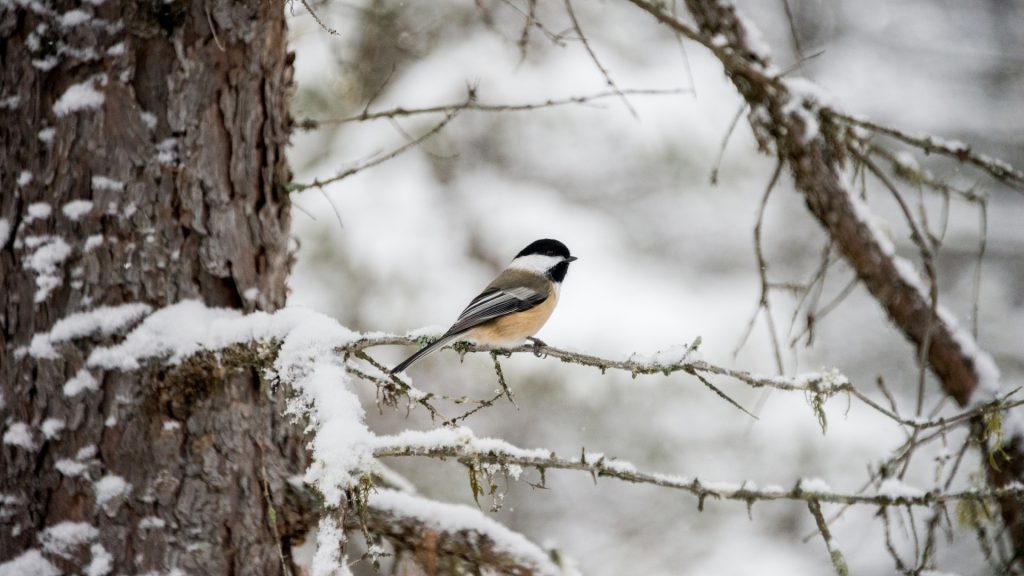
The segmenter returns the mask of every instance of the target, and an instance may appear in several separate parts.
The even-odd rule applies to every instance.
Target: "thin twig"
[[[834,568],[838,576],[847,576],[849,572],[844,556],[834,543],[828,525],[823,516],[821,511],[820,504],[815,498],[807,501],[808,508],[814,518],[820,534],[821,534],[828,552]]]
[[[743,114],[747,109],[747,104],[743,103],[731,121],[723,138],[719,148],[718,153],[710,177],[710,181],[712,185],[717,185],[719,172],[728,143]]]
[[[525,18],[528,26],[531,25],[540,31],[554,44],[561,47],[565,45],[562,34],[552,32],[537,18],[535,18],[534,9],[535,0],[528,0],[530,4],[530,12],[525,12],[518,6],[510,0],[499,0],[504,4],[511,8]]]
[[[977,341],[979,332],[979,309],[982,275],[982,267],[987,245],[987,232],[988,226],[987,203],[981,202],[978,207],[979,211],[979,244],[978,255],[975,269],[973,286],[971,319],[972,323],[972,335]]]
[[[767,277],[767,262],[763,253],[762,232],[764,217],[769,199],[778,181],[784,164],[780,158],[762,197],[754,230],[754,241],[755,253],[761,286],[758,305],[739,344],[733,353],[734,357],[740,352],[751,332],[759,312],[763,310],[772,345],[778,373],[782,375],[785,371],[781,353],[781,346],[779,342],[773,316],[771,312],[769,283]]]
[[[783,5],[785,14],[789,25],[790,34],[797,58],[797,66],[803,71],[803,63],[804,59],[803,54],[803,50],[800,39],[795,18],[788,0],[781,0]]]
[[[323,180],[317,179],[309,183],[294,183],[288,186],[290,192],[297,192],[316,187],[319,188],[340,181],[366,169],[379,165],[396,157],[425,141],[439,132],[457,115],[458,111],[456,110],[446,114],[443,120],[414,140],[410,141],[390,152],[367,161],[359,163],[347,169],[332,177]]]
[[[515,401],[512,393],[505,379],[502,368],[498,359],[498,352],[492,352],[491,355],[495,371],[501,391],[502,391],[512,405],[518,409],[518,406]]]
[[[327,26],[306,0],[300,0],[302,4],[307,10],[310,15],[319,26],[325,31],[334,36],[341,36],[334,28]]]
[[[1024,173],[1003,160],[974,152],[964,143],[946,140],[931,135],[921,134],[913,134],[862,118],[853,116],[828,108],[822,108],[822,114],[847,124],[872,131],[901,141],[929,153],[943,155],[975,166],[986,172],[994,178],[1019,192],[1024,192]]]
[[[591,46],[579,23],[572,6],[571,0],[564,0],[565,7],[574,28],[580,41],[593,62],[603,76],[609,88],[618,95],[634,118],[638,118],[638,114],[624,94],[616,85],[608,71],[601,63]]]
[[[911,183],[925,186],[935,191],[948,195],[953,195],[971,203],[982,202],[986,200],[986,195],[971,189],[963,189],[949,184],[933,175],[927,170],[913,163],[907,162],[907,159],[898,155],[889,149],[872,142],[865,142],[866,149],[870,155],[881,157],[889,163],[894,174],[900,178]]]
[[[410,109],[401,107],[377,112],[364,111],[357,115],[331,119],[306,119],[298,122],[297,126],[302,129],[314,129],[322,125],[369,121],[382,119],[429,114],[449,113],[462,110],[488,112],[519,112],[577,104],[583,104],[612,97],[618,97],[622,94],[629,95],[671,95],[691,93],[693,89],[673,88],[671,89],[626,89],[618,91],[607,91],[586,95],[547,100],[540,102],[516,104],[489,104],[470,99],[457,103]]]

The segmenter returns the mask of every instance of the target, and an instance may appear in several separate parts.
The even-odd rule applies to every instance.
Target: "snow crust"
[[[97,334],[104,336],[112,335],[143,316],[153,308],[145,303],[128,303],[116,306],[101,306],[88,311],[72,314],[56,322],[49,332],[39,333],[33,336],[28,352],[32,357],[53,359],[59,357],[54,345],[61,343]]]
[[[113,563],[112,555],[100,544],[92,544],[90,550],[92,557],[90,562],[86,567],[85,576],[105,576],[111,572]]]
[[[61,15],[60,19],[60,23],[62,27],[68,28],[80,25],[91,19],[90,13],[80,9],[73,9]]]
[[[65,420],[54,418],[48,418],[40,424],[40,429],[46,439],[51,440],[57,438],[62,430],[63,431],[65,427]]]
[[[782,80],[790,95],[790,100],[783,106],[783,112],[789,114],[797,116],[805,126],[801,141],[805,143],[818,137],[820,132],[819,110],[823,107],[833,107],[832,98],[825,90],[815,83],[803,78],[787,78]]]
[[[818,478],[804,478],[806,479],[801,479],[799,485],[802,490],[808,492],[827,493],[831,493],[832,489],[828,483],[822,479]]]
[[[166,522],[162,518],[154,516],[146,516],[138,523],[138,528],[145,531],[146,530],[162,529],[166,526]]]
[[[94,488],[97,506],[102,507],[113,500],[127,494],[131,489],[131,484],[125,481],[123,477],[116,475],[109,474],[94,483]]]
[[[35,220],[41,220],[49,218],[52,212],[52,208],[47,202],[38,202],[27,205],[27,215],[25,219],[26,223],[30,223]]]
[[[63,389],[64,395],[70,398],[74,397],[85,391],[95,391],[99,389],[98,382],[87,369],[82,368],[70,379],[64,384]]]
[[[399,450],[426,451],[451,447],[462,448],[478,453],[490,453],[506,455],[517,458],[534,459],[549,459],[553,454],[547,449],[525,449],[517,447],[502,440],[493,438],[478,438],[470,429],[463,427],[456,428],[438,428],[426,431],[408,430],[395,435],[374,437],[372,441],[372,448],[385,448]]]
[[[35,549],[31,549],[10,560],[0,564],[0,576],[59,576],[62,572],[43,556],[39,550]]]
[[[74,112],[99,108],[105,100],[105,96],[95,88],[93,80],[88,80],[81,83],[70,85],[53,105],[53,111],[57,117],[63,117]]]
[[[347,387],[350,380],[342,361],[333,350],[361,337],[326,316],[301,308],[285,309],[273,314],[262,312],[245,315],[236,310],[209,308],[197,301],[187,300],[158,310],[147,317],[117,345],[94,348],[86,364],[94,368],[136,370],[145,360],[160,359],[174,365],[200,350],[218,351],[237,343],[275,339],[283,341],[272,372],[290,385],[295,395],[290,399],[287,412],[298,418],[306,418],[315,435],[311,443],[313,462],[303,478],[319,490],[328,506],[338,505],[345,490],[354,483],[359,473],[372,466],[372,435],[363,423],[364,411],[358,397]]]
[[[886,478],[878,488],[877,493],[880,496],[885,496],[891,498],[912,497],[919,497],[924,495],[925,491],[915,487],[910,486],[895,478]]]
[[[344,540],[344,532],[333,517],[326,516],[320,519],[317,535],[317,547],[313,558],[312,569],[313,576],[346,576],[351,574],[341,553],[340,545]]]
[[[81,475],[87,470],[88,465],[85,463],[70,459],[60,459],[55,464],[55,466],[62,475],[69,477],[76,477]]]
[[[58,267],[71,255],[71,248],[61,237],[47,237],[25,260],[23,265],[24,269],[31,271],[36,275],[36,283],[37,289],[33,297],[34,303],[40,303],[46,300],[50,293],[61,285],[62,281],[58,273]],[[47,205],[47,215],[49,215],[49,206]],[[28,208],[31,214],[32,205]]]
[[[387,512],[401,518],[412,518],[444,533],[453,534],[461,531],[470,530],[486,536],[492,541],[494,550],[508,554],[533,567],[538,574],[560,574],[561,570],[550,559],[544,551],[521,535],[509,529],[483,514],[479,509],[467,506],[437,502],[414,495],[392,490],[379,490],[369,496],[369,506]]]
[[[373,466],[372,441],[374,437],[364,423],[364,411],[359,399],[351,390],[351,379],[334,349],[357,339],[359,335],[341,326],[331,318],[308,311],[287,309],[273,315],[279,322],[292,328],[284,338],[273,368],[279,378],[289,383],[296,394],[289,402],[288,413],[298,417],[307,416],[316,433],[311,443],[313,460],[304,477],[306,482],[315,486],[329,507],[338,506],[346,488],[354,483],[361,472]],[[277,324],[267,315],[267,324]],[[261,312],[248,316],[261,318]]]
[[[62,207],[62,211],[66,217],[74,221],[78,221],[83,216],[87,214],[92,210],[93,202],[86,200],[75,200],[67,203]]]
[[[124,184],[117,180],[104,176],[98,175],[91,178],[92,189],[118,192],[124,190]]]
[[[751,20],[738,11],[735,13],[739,26],[743,29],[746,42],[752,53],[765,62],[771,58],[771,51],[760,30]]]
[[[5,432],[2,439],[3,444],[17,447],[31,451],[35,450],[36,445],[29,425],[23,422],[16,422],[11,424]]]
[[[153,114],[149,112],[144,111],[140,113],[140,115],[143,122],[150,131],[156,128],[158,122],[157,117]]]
[[[39,536],[40,542],[45,550],[49,553],[66,558],[70,558],[75,549],[98,538],[99,532],[94,526],[83,522],[70,522],[66,521],[47,527]]]

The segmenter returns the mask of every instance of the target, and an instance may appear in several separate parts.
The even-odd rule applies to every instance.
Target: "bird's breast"
[[[504,345],[519,342],[539,331],[551,315],[556,305],[558,296],[556,291],[552,289],[549,293],[548,298],[538,305],[528,310],[503,316],[487,322],[476,327],[467,332],[465,337],[484,345]]]

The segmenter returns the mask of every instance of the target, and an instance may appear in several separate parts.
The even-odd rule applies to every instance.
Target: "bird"
[[[469,340],[478,344],[502,347],[518,344],[529,338],[537,348],[544,344],[533,337],[551,316],[558,300],[560,287],[567,273],[569,264],[577,260],[562,242],[552,239],[540,239],[531,243],[518,253],[508,266],[465,308],[454,323],[440,338],[411,355],[391,370],[392,376],[405,371],[414,363],[456,339]]]

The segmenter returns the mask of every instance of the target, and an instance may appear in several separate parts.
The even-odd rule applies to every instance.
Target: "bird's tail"
[[[448,335],[446,334],[431,344],[417,351],[392,369],[390,374],[397,374],[404,371],[420,359],[436,351],[457,337],[459,334]]]

